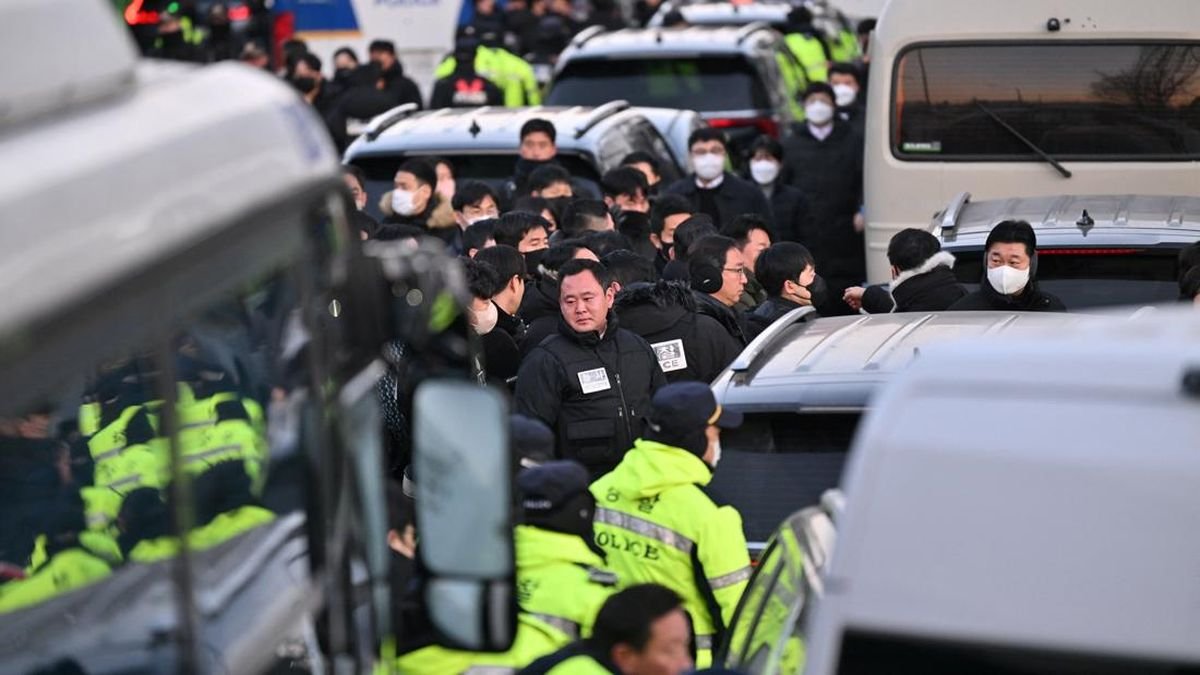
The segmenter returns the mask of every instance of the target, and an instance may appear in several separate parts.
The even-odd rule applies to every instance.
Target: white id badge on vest
[[[611,388],[607,372],[605,368],[597,368],[597,369],[582,371],[577,374],[583,394],[589,394],[607,390]]]
[[[655,343],[651,345],[661,369],[664,373],[687,369],[687,362],[682,339],[676,339],[669,341]]]

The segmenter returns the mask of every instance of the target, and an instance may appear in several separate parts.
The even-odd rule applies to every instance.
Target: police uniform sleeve
[[[699,558],[710,589],[720,608],[723,622],[727,627],[731,623],[735,609],[749,581],[752,571],[740,514],[732,506],[721,506],[702,531],[703,539],[699,546]]]
[[[556,423],[560,413],[564,376],[560,366],[549,352],[541,348],[535,348],[525,359],[518,371],[515,391],[516,409],[518,413],[539,419],[553,430],[557,428]]]

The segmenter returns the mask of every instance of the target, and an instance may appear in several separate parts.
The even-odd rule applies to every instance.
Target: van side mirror
[[[514,587],[513,505],[507,405],[499,393],[466,381],[430,379],[417,386],[413,400],[413,458],[419,558],[427,574],[423,599],[432,625],[448,646],[475,651],[501,651],[510,648],[517,623]]]

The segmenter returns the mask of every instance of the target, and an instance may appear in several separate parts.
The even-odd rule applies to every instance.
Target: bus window
[[[1083,161],[1194,160],[1200,157],[1200,45],[1189,43],[988,43],[916,46],[901,53],[896,62],[892,109],[891,151],[900,159],[996,161],[1035,160],[1036,156],[1019,134],[1056,159]],[[1000,120],[1016,131],[1006,131]]]

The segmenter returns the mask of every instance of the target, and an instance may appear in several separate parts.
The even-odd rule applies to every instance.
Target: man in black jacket
[[[725,136],[720,130],[708,127],[695,130],[689,137],[688,145],[694,173],[677,181],[665,190],[669,194],[680,194],[688,198],[697,212],[709,215],[718,226],[728,223],[742,213],[755,213],[769,220],[771,215],[770,207],[763,193],[754,185],[725,170],[727,152]]]
[[[608,271],[600,263],[588,260],[571,260],[560,269],[559,301],[563,320],[556,335],[548,337],[529,353],[518,372],[515,400],[517,412],[541,420],[556,431],[558,457],[581,461],[594,479],[614,468],[642,431],[642,416],[648,412],[650,398],[666,382],[653,351],[641,337],[618,326],[615,315],[610,314],[615,296]]]
[[[797,241],[803,244],[802,236],[811,236],[813,229],[808,202],[801,190],[787,183],[783,175],[784,157],[782,146],[776,139],[764,134],[756,139],[751,147],[750,176],[768,198],[774,218],[773,241]]]
[[[914,228],[907,228],[894,235],[890,241],[887,252],[893,280],[890,284],[847,288],[842,298],[851,308],[873,313],[944,311],[968,293],[958,282],[952,270],[955,260],[952,254],[941,250],[937,238],[928,232]]]
[[[814,293],[819,300],[823,300],[823,281],[817,276],[814,261],[810,252],[803,246],[794,242],[781,242],[771,246],[759,256],[757,263],[757,277],[769,297],[746,318],[757,334],[790,311],[802,307],[814,307]]]
[[[1065,312],[1067,307],[1056,297],[1039,289],[1036,280],[1037,263],[1036,236],[1030,224],[1024,221],[1009,220],[998,223],[990,232],[985,244],[984,258],[985,270],[979,290],[965,296],[948,308],[953,311],[979,310]]]
[[[370,60],[377,78],[375,89],[389,94],[394,106],[414,102],[419,110],[423,105],[420,91],[415,82],[404,75],[403,67],[396,56],[394,43],[388,40],[376,40],[370,43],[368,50]]]
[[[660,281],[656,283],[640,282],[625,286],[616,297],[615,310],[623,326],[638,334],[649,343],[668,382],[691,380],[710,382],[737,357],[742,347],[715,318],[698,312],[696,299],[686,285],[678,282]]]
[[[745,315],[736,309],[736,305],[741,298],[746,282],[746,266],[741,252],[734,240],[720,235],[709,235],[698,240],[691,248],[688,259],[689,280],[697,303],[697,312],[715,319],[742,348],[754,337],[746,322]]]
[[[550,247],[542,258],[536,271],[530,269],[536,280],[527,286],[518,314],[528,326],[524,339],[519,346],[523,358],[547,337],[556,333],[562,317],[558,299],[559,291],[558,279],[559,271],[568,261],[578,258],[599,261],[598,256],[578,240],[567,240]]]
[[[527,275],[524,257],[510,246],[498,244],[477,253],[474,260],[491,264],[500,274],[500,284],[491,299],[497,310],[497,328],[511,336],[515,344],[520,345],[526,336],[527,326],[517,314],[526,291]]]
[[[813,231],[797,233],[796,240],[805,244],[821,267],[822,274],[839,295],[844,288],[859,282],[865,277],[865,260],[863,236],[855,221],[862,204],[863,141],[849,124],[836,117],[834,104],[835,94],[828,84],[816,81],[805,90],[804,99],[807,119],[784,144],[785,166],[793,184],[802,191],[810,207]]]

